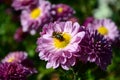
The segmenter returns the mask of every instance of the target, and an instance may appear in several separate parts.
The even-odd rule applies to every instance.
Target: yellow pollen
[[[41,9],[37,8],[33,10],[32,10],[30,14],[31,18],[34,19],[35,19],[41,15]]]
[[[9,58],[7,62],[9,62],[9,63],[14,61],[14,58],[10,58],[10,60]]]
[[[66,47],[69,43],[71,39],[71,37],[68,33],[64,33],[60,35],[65,39],[63,40],[62,41],[57,38],[55,38],[53,39],[54,45],[57,49],[60,49]]]
[[[57,13],[62,13],[63,12],[63,8],[61,7],[59,7],[57,11],[59,12]]]
[[[98,28],[98,32],[102,35],[107,35],[108,33],[108,31],[106,27],[102,26]]]

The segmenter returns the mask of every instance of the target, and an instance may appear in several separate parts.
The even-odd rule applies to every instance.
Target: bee
[[[58,32],[53,32],[52,37],[57,39],[61,41],[64,41],[64,36],[63,38],[62,33]]]

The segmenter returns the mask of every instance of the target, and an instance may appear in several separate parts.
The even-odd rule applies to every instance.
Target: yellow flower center
[[[54,42],[54,46],[59,49],[66,47],[69,43],[71,39],[71,37],[68,33],[64,33],[62,34],[58,34],[54,35],[53,42]]]
[[[30,14],[31,18],[34,19],[35,19],[41,15],[41,9],[37,8],[33,10],[32,10]]]
[[[57,9],[58,13],[62,13],[63,12],[63,8],[61,7],[60,7]]]
[[[102,35],[107,35],[108,33],[108,31],[106,27],[102,26],[98,28],[98,32]]]
[[[9,62],[9,63],[14,61],[14,58],[10,58],[6,61],[8,62]]]

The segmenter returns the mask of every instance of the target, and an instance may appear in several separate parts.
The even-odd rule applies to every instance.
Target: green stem
[[[73,74],[74,76],[73,75],[73,80],[77,80],[77,72],[74,71],[74,69],[72,69]]]
[[[74,80],[77,80],[77,73],[74,73]]]

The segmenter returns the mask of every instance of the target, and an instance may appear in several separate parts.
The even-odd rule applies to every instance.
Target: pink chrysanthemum
[[[48,68],[52,68],[50,67],[56,68],[60,66],[64,69],[67,70],[72,66],[74,66],[76,62],[76,58],[80,56],[79,55],[78,52],[80,51],[80,47],[79,44],[83,38],[85,34],[85,32],[80,30],[81,28],[79,24],[77,22],[73,23],[70,21],[66,21],[68,22],[60,22],[50,23],[49,25],[45,25],[43,28],[43,31],[41,33],[41,37],[37,39],[39,40],[37,42],[38,47],[37,45],[37,50],[39,53],[40,60],[41,59],[47,61],[48,61],[46,67]]]
[[[92,30],[96,30],[107,39],[110,40],[114,41],[115,39],[118,35],[118,31],[117,27],[114,22],[113,22],[109,19],[101,19],[99,20],[95,19],[92,23],[87,26],[87,28],[91,29]]]
[[[4,64],[5,62],[12,63],[10,62],[15,63],[17,63],[15,62],[20,63],[27,58],[27,53],[25,52],[19,51],[15,51],[17,52],[12,52],[7,55],[2,61]]]
[[[39,4],[36,8],[32,9],[23,10],[21,16],[21,24],[24,32],[31,32],[29,33],[33,35],[37,32],[35,31],[39,31],[37,30],[46,23],[49,22],[50,18],[49,9],[50,11],[51,5],[48,1],[40,0],[39,3]]]
[[[22,65],[24,68],[26,68],[27,70],[29,70],[30,74],[37,73],[37,70],[34,68],[34,65],[31,60],[28,59],[27,54],[26,52],[23,52],[23,51],[15,51],[15,52],[11,52],[1,61],[2,62],[2,64],[0,64],[0,67],[1,65],[3,66],[4,64],[8,64],[7,66],[12,65],[13,64],[14,65],[14,64],[17,64],[17,66]],[[4,67],[5,70],[7,67]],[[13,70],[17,70],[13,68]],[[1,75],[1,72],[0,72],[0,75]],[[3,64],[3,65],[2,65]],[[9,68],[9,67],[8,67]]]

